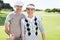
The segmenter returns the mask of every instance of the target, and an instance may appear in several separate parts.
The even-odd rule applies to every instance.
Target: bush
[[[46,9],[45,12],[51,12],[51,9]]]
[[[60,9],[54,8],[52,9],[46,9],[45,12],[60,12]]]

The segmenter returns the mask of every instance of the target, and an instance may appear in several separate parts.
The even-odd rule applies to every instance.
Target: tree
[[[40,9],[36,9],[36,11],[42,11]]]
[[[3,5],[3,9],[9,9],[13,11],[13,8],[9,5],[11,4],[5,3]]]
[[[51,9],[46,9],[45,12],[51,12]]]
[[[3,2],[4,1],[0,0],[0,12],[2,10]]]
[[[60,12],[60,9],[56,8],[54,8],[53,7],[52,12]]]

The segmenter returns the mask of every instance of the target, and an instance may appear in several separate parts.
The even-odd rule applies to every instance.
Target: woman
[[[28,16],[27,17],[22,19],[21,21],[22,33],[22,40],[39,40],[38,35],[38,27],[40,29],[42,36],[42,40],[45,40],[45,35],[43,27],[41,21],[41,17],[40,19],[36,16],[33,15],[33,14],[35,11],[35,5],[31,4],[30,4],[28,5],[27,5],[26,9]]]

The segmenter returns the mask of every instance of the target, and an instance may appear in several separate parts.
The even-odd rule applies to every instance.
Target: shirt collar
[[[32,22],[34,20],[35,16],[34,16],[31,18],[29,18],[28,16],[26,17],[27,19],[28,20]]]
[[[15,11],[13,11],[13,14],[16,15]]]

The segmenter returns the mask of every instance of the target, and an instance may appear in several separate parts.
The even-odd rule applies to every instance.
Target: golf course
[[[60,40],[60,13],[56,12],[55,13],[51,12],[51,13],[41,11],[37,11],[33,14],[42,18],[42,22],[45,32],[46,36],[46,40]],[[6,40],[8,36],[4,31],[4,23],[6,16],[12,11],[1,11],[0,14],[0,40]],[[40,40],[42,40],[41,34],[39,34],[39,36]],[[22,12],[25,14],[26,14],[26,12]],[[39,31],[39,33],[40,33],[40,32]]]

